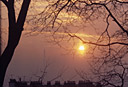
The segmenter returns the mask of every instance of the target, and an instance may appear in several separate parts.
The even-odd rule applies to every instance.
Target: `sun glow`
[[[88,46],[84,44],[80,43],[77,48],[80,55],[85,55],[85,54],[87,51]]]
[[[85,49],[84,45],[80,45],[79,48],[79,50],[84,51]]]

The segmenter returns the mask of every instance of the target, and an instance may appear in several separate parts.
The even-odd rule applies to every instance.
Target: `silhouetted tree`
[[[69,40],[72,38],[76,38],[80,40],[85,44],[88,44],[92,49],[90,50],[92,56],[90,56],[94,59],[94,63],[98,64],[99,67],[95,66],[93,68],[97,74],[96,74],[104,84],[105,85],[110,85],[114,87],[118,87],[119,84],[121,86],[119,87],[124,87],[125,78],[127,75],[127,56],[128,50],[128,1],[126,0],[46,0],[48,4],[47,4],[46,8],[37,15],[31,19],[30,23],[35,24],[37,23],[39,27],[43,26],[43,28],[39,28],[39,31],[42,31],[46,29],[55,33],[58,31],[66,33],[69,35]],[[91,31],[91,27],[89,30],[85,28],[85,27],[90,25],[90,26],[94,25],[94,30],[99,33],[95,33],[95,35],[92,35],[93,39],[89,39],[85,37],[82,37],[77,34],[75,34],[79,31],[74,32],[75,30],[73,29],[74,27],[79,30],[81,25],[85,26],[81,28],[85,31]],[[101,25],[103,27],[99,27],[102,29],[97,29],[97,24]],[[61,15],[65,13],[65,16]],[[117,78],[119,82],[116,82]],[[51,30],[49,29],[54,28]]]
[[[14,53],[15,49],[17,46],[19,42],[23,29],[24,24],[26,17],[29,5],[31,1],[32,0],[23,0],[22,6],[19,14],[17,19],[16,20],[15,8],[14,6],[15,0],[1,0],[2,4],[3,2],[4,4],[7,8],[8,14],[8,20],[9,24],[8,33],[9,34],[8,37],[8,42],[6,47],[2,54],[1,53],[0,60],[0,87],[4,86],[3,85],[3,83],[6,71],[9,64],[11,60]]]

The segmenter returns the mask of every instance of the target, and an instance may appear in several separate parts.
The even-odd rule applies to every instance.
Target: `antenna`
[[[44,50],[44,59],[46,56],[45,47]]]
[[[43,63],[44,65],[46,61],[45,57],[46,59],[46,54],[45,49],[44,47],[43,56]]]

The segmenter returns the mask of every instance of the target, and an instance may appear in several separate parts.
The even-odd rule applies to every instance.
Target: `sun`
[[[80,43],[77,48],[79,54],[81,55],[85,55],[85,54],[87,50],[88,46],[85,44]]]
[[[84,45],[80,45],[79,48],[80,51],[84,51],[85,50],[85,46]]]
[[[80,56],[85,56],[87,53],[89,49],[89,46],[86,44],[80,41],[79,43],[78,41],[75,47],[75,51],[77,55],[78,54]]]

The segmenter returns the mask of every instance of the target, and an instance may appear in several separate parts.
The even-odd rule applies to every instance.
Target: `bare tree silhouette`
[[[17,46],[19,42],[23,29],[24,24],[26,17],[29,5],[31,1],[32,0],[23,0],[22,6],[18,17],[16,20],[14,4],[15,0],[1,0],[7,8],[8,12],[8,18],[9,26],[8,30],[9,32],[8,38],[8,42],[6,47],[3,53],[1,54],[0,59],[0,87],[4,86],[3,85],[3,83],[6,71],[9,64],[11,60],[14,53],[15,49]]]
[[[92,71],[95,75],[99,76],[100,82],[101,82],[106,86],[119,87],[117,86],[124,87],[125,80],[127,75],[127,63],[128,43],[128,11],[127,6],[128,8],[128,2],[125,0],[50,0],[45,0],[49,3],[48,4],[44,10],[38,14],[36,18],[35,17],[31,19],[30,23],[35,24],[31,21],[35,21],[35,23],[39,23],[38,24],[39,28],[40,26],[44,26],[45,27],[39,29],[39,31],[42,31],[46,29],[53,32],[56,33],[60,30],[62,32],[60,29],[64,28],[63,31],[65,33],[69,36],[69,41],[72,37],[74,40],[74,38],[78,39],[84,43],[85,44],[87,44],[92,47],[91,52],[91,56],[94,60],[94,65],[93,63]],[[89,23],[87,22],[89,22],[102,25],[102,29],[99,29],[95,28],[95,29],[98,33],[92,37],[96,38],[92,40],[91,39],[87,39],[76,34],[77,33],[72,33],[73,29],[69,29],[68,26],[77,26],[77,23],[83,23],[80,25],[85,25]],[[68,14],[67,21],[65,17],[64,19],[61,14]],[[89,31],[84,28],[85,30],[83,31]],[[54,28],[51,30],[48,29]],[[72,17],[69,16],[71,15]],[[64,23],[67,22],[69,23]],[[79,31],[79,26],[78,29]]]

